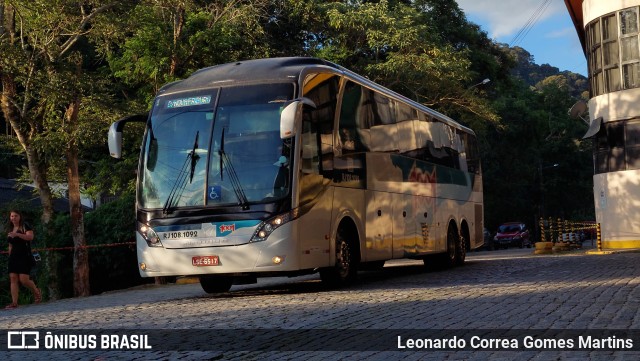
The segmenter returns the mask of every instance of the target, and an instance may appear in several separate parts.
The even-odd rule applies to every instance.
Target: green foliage
[[[576,99],[572,95],[566,78],[562,73],[542,79],[534,88],[521,80],[514,82],[514,86],[498,91],[500,95],[493,103],[502,120],[500,127],[491,127],[486,139],[482,139],[482,147],[485,191],[485,224],[492,230],[504,221],[520,220],[533,225],[540,216],[594,218],[592,187],[591,142],[580,139],[586,129],[582,122],[568,117],[567,112]]]
[[[505,44],[504,49],[515,62],[511,74],[516,77],[523,80],[526,83],[535,87],[540,91],[540,87],[538,84],[551,81],[560,77],[565,79],[566,90],[572,98],[587,100],[589,95],[584,92],[589,88],[588,82],[586,77],[568,71],[560,72],[559,69],[548,64],[539,65],[535,63],[533,56],[528,52],[520,47],[507,48]]]
[[[327,1],[315,0],[286,0],[282,1],[269,1],[266,10],[268,15],[261,18],[262,25],[264,29],[264,39],[269,56],[273,57],[290,56],[310,56],[313,49],[321,49],[328,39],[324,31],[325,26],[324,5]]]
[[[69,214],[65,213],[63,214],[55,214],[49,226],[49,233],[44,229],[42,225],[38,228],[38,235],[35,237],[39,240],[37,248],[44,247],[49,249],[53,248],[58,250],[45,251],[41,252],[43,261],[38,272],[38,284],[49,284],[48,280],[51,279],[61,280],[57,284],[57,293],[60,298],[73,297],[73,249],[73,240],[71,235],[70,218]],[[45,265],[49,265],[49,267],[41,267]],[[46,300],[49,295],[45,295]]]
[[[139,284],[143,282],[137,273],[135,251],[135,246],[103,246],[120,243],[132,242],[135,232],[134,196],[130,193],[124,195],[116,200],[100,207],[96,210],[85,215],[85,233],[88,246],[101,246],[103,247],[89,248],[90,279],[91,290],[94,294]],[[54,251],[43,252],[45,257],[56,257],[57,270],[59,279],[66,280],[60,284],[60,295],[65,296],[73,296],[73,287],[70,281],[73,277],[73,243],[69,226],[70,218],[68,214],[57,214],[52,223],[53,235],[45,242],[47,247],[65,249]]]
[[[148,280],[142,279],[138,272],[136,250],[135,245],[113,246],[120,243],[135,243],[135,197],[133,193],[127,193],[115,201],[109,203],[86,215],[85,226],[88,246],[98,245],[103,247],[91,248],[89,253],[90,265],[91,290],[93,294],[111,290],[118,289],[148,283]]]
[[[144,284],[150,281],[140,277],[137,268],[136,250],[134,245],[114,246],[103,246],[116,244],[135,242],[135,215],[134,208],[135,196],[131,193],[127,193],[115,200],[85,215],[85,223],[87,242],[89,246],[100,246],[89,249],[90,275],[91,290],[93,294]],[[62,297],[73,297],[73,241],[71,236],[69,214],[56,214],[51,223],[51,236],[46,236],[41,224],[39,211],[10,204],[2,207],[3,222],[2,229],[4,229],[4,221],[10,209],[17,209],[24,212],[25,218],[34,228],[35,239],[33,245],[34,249],[55,249],[40,251],[43,261],[32,272],[32,277],[44,292],[50,276],[42,266],[46,261],[54,264],[53,271],[60,280],[58,293]],[[0,304],[10,303],[8,276],[0,279]],[[28,291],[23,288],[21,292],[21,303],[28,303],[32,301]],[[0,267],[6,270],[7,254],[0,254]],[[6,245],[1,249],[6,252]]]
[[[21,167],[24,163],[24,158],[20,153],[21,148],[18,141],[12,137],[0,135],[0,178],[5,178],[10,179],[17,178]]]
[[[112,45],[109,50],[109,62],[115,77],[126,84],[137,90],[137,94],[149,104],[150,99],[162,85],[187,76],[199,68],[246,58],[266,56],[269,51],[264,45],[264,31],[260,24],[260,20],[267,5],[267,1],[214,1],[205,6],[196,1],[141,1],[132,11],[120,37],[124,40],[121,46]]]
[[[451,116],[471,122],[479,118],[486,122],[496,122],[498,117],[478,91],[469,91],[466,85],[472,81],[474,73],[471,69],[470,48],[461,41],[454,43],[448,42],[446,28],[438,28],[431,13],[433,8],[421,2],[407,5],[402,2],[390,2],[383,0],[376,2],[334,2],[323,5],[327,25],[321,32],[328,40],[311,50],[313,55],[331,60],[354,70],[408,97]],[[451,2],[450,6],[457,9],[455,2]],[[466,22],[463,16],[457,22]]]
[[[114,244],[134,242],[135,230],[134,194],[128,193],[114,201],[100,207],[96,210],[85,215],[85,228],[86,242],[89,247],[90,282],[92,295],[111,290],[124,288],[146,283],[138,274],[135,245],[113,246]],[[73,242],[69,226],[70,218],[68,214],[57,214],[54,218],[51,225],[53,232],[49,238],[44,237],[40,230],[36,247],[58,248],[58,250],[41,252],[42,257],[55,264],[54,268],[58,279],[62,280],[59,285],[59,294],[63,297],[73,297]],[[38,284],[46,284],[47,274],[38,269]]]

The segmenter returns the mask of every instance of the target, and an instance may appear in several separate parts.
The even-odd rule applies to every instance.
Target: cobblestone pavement
[[[180,335],[187,351],[165,351],[159,346],[165,341],[154,335],[154,350],[144,351],[3,351],[0,358],[8,360],[42,359],[61,360],[331,360],[385,360],[396,359],[419,360],[585,360],[638,360],[640,352],[604,350],[516,351],[502,349],[498,351],[469,350],[465,351],[400,351],[383,345],[390,340],[396,345],[396,333],[403,329],[405,336],[415,333],[417,338],[425,330],[449,331],[462,337],[480,330],[522,330],[577,330],[577,334],[593,329],[640,330],[640,253],[623,253],[604,255],[585,255],[584,250],[555,255],[534,255],[531,249],[469,253],[465,266],[441,271],[426,271],[418,261],[389,261],[383,270],[361,272],[359,282],[352,287],[336,290],[325,289],[316,276],[288,279],[268,279],[255,285],[233,286],[231,293],[212,295],[204,293],[198,284],[148,286],[87,297],[22,306],[15,310],[0,311],[0,329],[5,333],[12,330],[94,330],[99,333],[108,330],[163,332],[167,335],[167,344]],[[286,349],[287,342],[301,342],[296,332],[310,344],[321,345],[316,351],[293,350],[283,351],[196,351],[205,348],[217,336],[204,332],[210,328],[232,330],[226,336],[232,338],[253,337],[252,329],[294,330],[288,335],[271,334],[272,350]],[[343,345],[352,339],[366,346],[350,345],[345,350],[334,345]],[[324,342],[332,345],[333,351],[321,351]],[[194,329],[202,329],[204,337],[194,337]],[[640,338],[634,338],[634,347],[639,350]]]

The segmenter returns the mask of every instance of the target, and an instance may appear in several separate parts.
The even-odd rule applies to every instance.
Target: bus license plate
[[[217,256],[195,256],[193,257],[192,258],[192,265],[197,267],[204,266],[215,266],[219,265],[219,257]]]

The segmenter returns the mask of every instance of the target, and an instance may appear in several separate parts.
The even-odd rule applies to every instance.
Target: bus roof
[[[303,57],[282,57],[278,58],[269,58],[240,61],[212,66],[195,71],[188,78],[167,84],[160,89],[159,94],[178,92],[188,90],[246,82],[266,82],[272,80],[281,81],[288,78],[297,83],[302,72],[309,67],[325,67],[330,68],[338,74],[342,75],[365,86],[386,94],[400,101],[408,104],[448,124],[471,134],[476,134],[469,128],[464,126],[447,116],[410,99],[378,84],[337,64],[319,58]]]
[[[214,86],[223,83],[248,82],[261,82],[271,80],[280,80],[288,78],[295,82],[304,68],[311,66],[323,65],[342,70],[342,68],[335,64],[318,58],[298,57],[285,57],[281,58],[270,58],[249,60],[217,65],[198,70],[191,74],[188,78],[165,85],[161,90],[161,93],[179,91],[195,88]]]

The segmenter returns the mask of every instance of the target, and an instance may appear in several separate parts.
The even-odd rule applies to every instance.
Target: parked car
[[[507,248],[511,246],[516,246],[520,248],[526,247],[530,248],[532,244],[530,240],[530,234],[525,224],[521,222],[508,222],[500,225],[496,234],[493,240],[493,244],[496,249],[501,247],[503,248]]]

